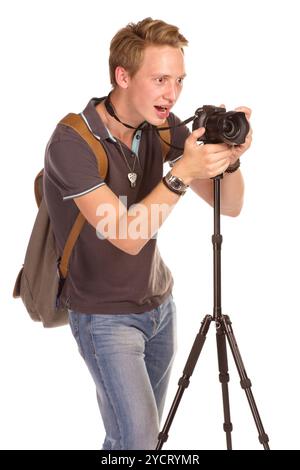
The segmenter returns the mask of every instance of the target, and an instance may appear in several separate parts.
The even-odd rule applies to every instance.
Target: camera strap
[[[183,148],[175,146],[168,142],[163,139],[158,131],[162,131],[173,129],[187,124],[195,119],[195,115],[185,120],[174,126],[164,127],[159,127],[159,130],[157,127],[150,124],[146,121],[142,122],[138,127],[134,127],[120,120],[120,118],[118,117],[110,99],[110,93],[104,101],[105,108],[110,115],[120,123],[129,129],[138,130],[148,131],[154,128],[157,132],[161,140],[168,146],[177,150],[183,150]]]
[[[108,113],[121,124],[130,129],[139,130],[141,129],[146,130],[151,130],[151,127],[155,127],[157,126],[153,126],[146,121],[142,122],[138,127],[134,127],[120,120],[116,113],[116,112],[112,104],[110,98],[110,96],[111,92],[104,101],[105,106]],[[193,115],[193,116],[185,120],[174,126],[166,127],[161,127],[160,130],[167,130],[185,125],[195,119],[196,115]],[[143,128],[147,125],[150,127],[148,129]]]
[[[116,120],[124,126],[130,129],[137,130],[142,130],[140,129],[147,130],[149,129],[144,129],[145,126],[149,124],[145,121],[141,123],[138,127],[134,127],[120,120],[116,113],[114,108],[112,104],[110,98],[110,94],[112,93],[109,93],[109,94],[105,100],[104,99],[104,104],[108,113]]]

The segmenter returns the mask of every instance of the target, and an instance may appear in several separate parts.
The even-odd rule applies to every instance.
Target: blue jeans
[[[175,350],[175,326],[176,308],[171,294],[160,306],[152,310],[139,314],[84,314],[69,310],[69,319],[72,332],[77,342],[79,351],[88,367],[96,385],[97,397],[106,433],[103,449],[113,450],[150,449],[155,449],[157,442],[159,430],[168,383]]]

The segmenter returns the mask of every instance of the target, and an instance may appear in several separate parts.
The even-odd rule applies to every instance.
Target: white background
[[[246,187],[244,210],[238,218],[222,218],[223,244],[222,248],[223,312],[230,315],[248,376],[252,379],[254,394],[272,449],[300,449],[299,424],[300,417],[299,404],[299,235],[299,143],[299,27],[296,0],[252,2],[248,1],[195,1],[107,2],[92,0],[11,1],[1,6],[0,23],[1,67],[1,306],[0,356],[1,363],[0,446],[5,449],[100,449],[104,433],[98,411],[93,383],[77,349],[68,327],[46,330],[29,319],[20,300],[13,300],[11,294],[16,274],[21,266],[36,211],[33,193],[33,178],[42,166],[45,146],[58,120],[70,111],[80,112],[92,96],[103,96],[110,90],[107,68],[109,41],[119,28],[148,16],[176,24],[191,42],[186,54],[187,77],[184,91],[174,111],[182,118],[188,117],[202,104],[226,104],[228,110],[240,105],[252,107],[253,145],[241,161]],[[190,192],[180,202],[161,230],[160,249],[175,278],[174,294],[178,311],[178,349],[165,411],[169,410],[186,360],[204,315],[212,312],[212,246],[213,216],[212,209]],[[202,353],[173,423],[165,449],[225,449],[221,396],[217,367],[214,324],[212,324]],[[230,354],[230,391],[232,420],[234,425],[233,444],[236,449],[260,449],[254,422]]]

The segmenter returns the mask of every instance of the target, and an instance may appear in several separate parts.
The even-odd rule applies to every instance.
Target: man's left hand
[[[243,144],[237,145],[232,146],[232,157],[230,157],[231,163],[230,162],[231,165],[235,163],[250,146],[252,141],[252,130],[251,125],[250,129]],[[244,112],[247,119],[250,125],[251,109],[250,108],[243,106],[239,107],[234,109],[236,110],[233,111]]]

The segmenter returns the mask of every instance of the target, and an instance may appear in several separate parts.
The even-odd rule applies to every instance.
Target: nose
[[[173,103],[176,101],[177,97],[177,92],[176,85],[170,82],[169,82],[164,92],[164,93],[163,97],[170,102]]]

